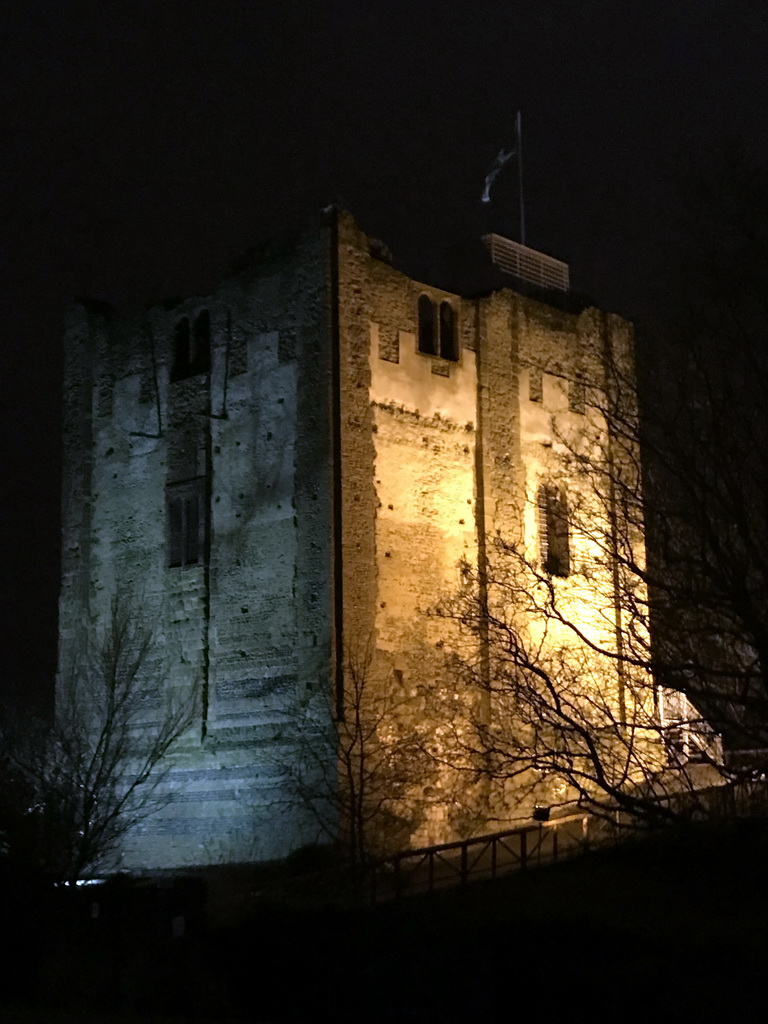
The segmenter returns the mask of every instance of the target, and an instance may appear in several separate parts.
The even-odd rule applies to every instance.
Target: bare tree
[[[345,659],[343,717],[338,714],[331,692],[312,693],[294,707],[290,725],[294,749],[289,763],[280,765],[290,781],[291,798],[311,814],[325,839],[340,843],[352,870],[362,869],[372,858],[405,846],[423,816],[423,794],[438,768],[425,747],[424,724],[414,713],[411,700],[398,691],[393,679],[382,679],[375,673],[371,644],[360,649],[349,648]]]
[[[575,802],[601,814],[624,810],[632,820],[660,821],[702,809],[694,794],[707,785],[757,778],[762,765],[724,758],[717,734],[746,735],[747,723],[768,725],[756,683],[760,656],[761,590],[750,548],[758,539],[757,529],[739,542],[730,523],[746,526],[755,515],[755,494],[731,486],[732,462],[723,458],[723,474],[714,473],[711,452],[697,460],[672,432],[641,432],[631,369],[606,359],[600,378],[587,383],[589,413],[578,433],[555,422],[547,475],[558,483],[525,495],[534,535],[496,538],[482,567],[464,567],[466,586],[438,609],[461,624],[468,641],[460,663],[469,686],[486,694],[485,714],[475,715],[457,750],[474,772],[514,787],[516,800],[552,804]],[[643,457],[675,473],[676,487],[652,491],[650,503],[643,498]],[[645,526],[649,510],[665,543],[646,558]],[[722,510],[721,491],[738,500],[731,520]]]
[[[692,771],[692,756],[672,761],[668,744],[671,733],[649,665],[630,651],[638,621],[622,623],[624,646],[619,649],[607,632],[600,638],[592,623],[586,625],[568,598],[561,597],[562,585],[516,548],[498,539],[485,578],[480,580],[472,569],[466,572],[470,585],[460,597],[443,605],[440,613],[458,619],[468,640],[458,669],[467,688],[486,694],[485,713],[473,711],[460,732],[454,727],[453,763],[464,763],[466,772],[497,784],[490,800],[490,815],[500,818],[530,815],[535,805],[569,807],[575,803],[599,815],[614,816],[618,810],[634,821],[657,821],[678,816],[680,803],[663,798],[697,789],[702,771]],[[586,568],[569,576],[571,588],[578,587],[586,603],[593,583]],[[712,737],[702,731],[701,759],[714,762],[716,750]],[[457,704],[452,723],[460,722],[462,710],[473,706],[465,700]],[[686,725],[694,727],[686,707]]]
[[[107,623],[67,676],[59,681],[55,719],[51,725],[36,721],[5,721],[2,739],[5,796],[19,841],[25,846],[25,851],[50,878],[72,882],[95,870],[110,866],[110,859],[132,827],[163,804],[162,783],[168,771],[172,749],[194,722],[197,701],[195,688],[180,696],[166,691],[164,674],[151,672],[155,654],[152,633],[140,625],[135,607],[116,596],[111,604]]]
[[[524,494],[528,527],[490,542],[487,564],[466,568],[467,587],[440,608],[463,626],[467,643],[459,654],[468,685],[486,695],[485,714],[475,714],[459,748],[472,747],[471,769],[551,803],[574,799],[604,814],[623,808],[636,818],[657,819],[704,809],[701,787],[717,781],[720,795],[764,778],[768,764],[768,281],[768,173],[733,146],[687,194],[681,295],[676,318],[655,350],[653,372],[647,371],[642,418],[636,405],[633,367],[603,352],[603,364],[586,384],[587,416],[578,435],[554,420],[548,472],[550,492],[565,496],[558,509],[546,492]],[[540,542],[547,534],[552,549],[565,537],[568,559]]]

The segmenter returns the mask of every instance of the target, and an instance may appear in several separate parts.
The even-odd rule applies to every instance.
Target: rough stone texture
[[[289,802],[281,767],[292,756],[290,709],[308,693],[333,690],[347,651],[370,649],[376,685],[399,690],[413,715],[424,714],[424,686],[446,681],[446,626],[424,613],[459,583],[458,561],[477,562],[491,532],[535,536],[529,498],[545,470],[553,412],[568,418],[566,384],[599,373],[606,336],[631,365],[632,333],[624,322],[591,309],[577,315],[555,310],[506,289],[472,300],[417,283],[371,254],[368,240],[347,213],[313,227],[287,252],[268,252],[211,295],[123,322],[78,306],[66,323],[64,537],[62,565],[60,671],[64,676],[88,637],[104,622],[112,592],[128,595],[158,642],[163,687],[202,688],[201,719],[173,756],[168,807],[136,828],[123,853],[125,867],[161,867],[276,857],[319,837],[306,810]],[[201,564],[168,569],[166,487],[197,478],[204,480],[210,518],[209,558]],[[454,305],[460,350],[456,363],[417,352],[416,313],[420,294]],[[170,381],[176,321],[206,308],[211,316],[211,372]],[[427,795],[414,786],[413,799],[424,804],[411,841],[441,841],[457,834],[449,799],[438,787]],[[530,402],[527,377],[531,366],[543,371],[543,401]],[[342,622],[335,620],[334,595],[341,598]]]
[[[151,309],[143,320],[116,321],[75,308],[67,321],[64,517],[60,673],[66,676],[88,638],[105,625],[112,593],[119,591],[154,635],[162,688],[201,689],[200,720],[174,754],[168,807],[139,826],[124,850],[124,867],[162,867],[182,864],[272,858],[317,838],[316,826],[300,808],[288,815],[281,767],[291,755],[286,708],[305,689],[326,682],[330,658],[328,409],[327,232],[315,230],[291,252],[225,282],[216,295],[190,300],[172,310]],[[167,568],[166,486],[197,478],[208,481],[210,554],[207,564]],[[211,370],[171,382],[175,322],[204,308],[211,315]]]

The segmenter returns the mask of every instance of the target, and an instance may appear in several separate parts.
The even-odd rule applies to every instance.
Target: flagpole
[[[519,212],[519,219],[520,241],[522,245],[526,245],[525,238],[525,215],[523,185],[522,144],[521,121],[521,111],[518,110],[516,116],[516,144],[518,163]]]
[[[517,110],[514,123],[515,145],[509,149],[502,148],[497,155],[485,179],[485,184],[481,199],[482,203],[491,203],[490,192],[496,177],[504,165],[512,156],[517,155],[518,183],[519,211],[519,225],[520,243],[525,246],[525,215],[523,181],[521,111]]]

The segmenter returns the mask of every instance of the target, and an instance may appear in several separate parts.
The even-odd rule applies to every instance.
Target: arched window
[[[433,302],[427,295],[420,295],[418,303],[418,351],[425,354],[436,355],[437,351],[435,332],[435,314]]]
[[[210,368],[210,315],[208,310],[202,310],[195,319],[193,328],[188,317],[183,317],[176,323],[174,337],[174,362],[171,376],[174,381],[198,374],[208,372]]]
[[[440,354],[443,359],[458,361],[458,344],[455,311],[449,302],[444,301],[440,303],[439,314],[439,330]]]
[[[570,552],[567,498],[564,489],[551,483],[542,483],[538,489],[537,500],[539,541],[541,565],[545,572],[553,576],[566,577],[570,574]]]

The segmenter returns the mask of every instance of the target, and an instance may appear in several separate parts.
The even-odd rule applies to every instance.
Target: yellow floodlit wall
[[[441,737],[456,724],[441,720],[452,700],[470,719],[495,715],[492,700],[467,708],[453,657],[468,644],[453,621],[430,613],[446,594],[455,594],[461,586],[460,563],[492,565],[495,538],[503,537],[535,566],[539,542],[535,495],[541,480],[561,481],[581,515],[588,515],[591,498],[583,483],[568,479],[568,466],[585,440],[602,444],[607,434],[596,397],[605,379],[606,360],[620,364],[624,380],[634,381],[632,332],[626,321],[592,308],[572,314],[504,289],[472,300],[418,283],[370,254],[368,241],[350,219],[341,221],[339,277],[345,632],[346,644],[371,643],[375,653],[371,670],[378,686],[398,695],[400,713],[418,721],[439,754]],[[423,790],[415,783],[412,798],[420,804],[410,842],[437,842],[452,839],[483,818],[514,821],[530,813],[535,792],[507,786],[499,797],[492,786],[475,786],[469,800],[462,799],[460,779],[447,768]],[[596,644],[611,651],[617,643],[616,591],[609,564],[588,534],[574,529],[570,538],[573,575],[555,582],[565,615],[579,624]],[[456,361],[418,351],[418,302],[425,295],[454,309],[460,346]],[[530,615],[519,626],[534,641],[545,634],[550,650],[575,643],[572,630]],[[619,681],[612,667],[602,682],[606,701],[618,701]],[[541,399],[531,400],[531,373],[541,374]],[[573,389],[588,385],[593,398],[581,407]],[[588,583],[580,569],[594,566]],[[603,522],[595,534],[608,532]],[[476,816],[467,807],[474,799]]]

